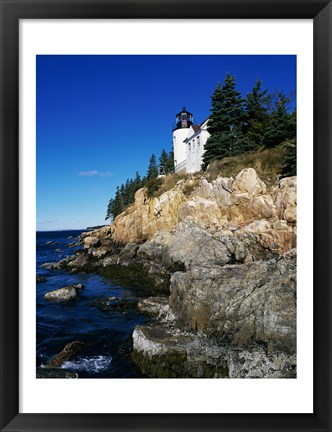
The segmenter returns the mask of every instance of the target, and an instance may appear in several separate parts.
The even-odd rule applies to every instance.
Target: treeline
[[[211,111],[207,128],[210,135],[204,147],[202,170],[206,168],[211,161],[231,156],[235,156],[262,148],[271,148],[283,143],[287,146],[287,155],[284,160],[282,172],[283,176],[296,175],[296,109],[290,112],[289,107],[292,98],[282,93],[274,94],[268,93],[268,89],[262,89],[262,80],[257,80],[250,93],[244,99],[236,87],[235,77],[227,73],[223,85],[218,84],[211,97]],[[117,187],[115,196],[109,201],[105,220],[113,219],[134,202],[134,197],[137,190],[146,186],[150,195],[159,188],[161,182],[158,178],[158,167],[156,157],[152,153],[146,175],[142,178],[137,171],[135,178],[126,180],[122,185]],[[168,153],[163,149],[159,159],[159,166],[163,167],[167,173],[174,171],[174,158],[173,151]]]
[[[284,162],[283,175],[296,175],[296,110],[289,112],[289,106],[291,98],[282,93],[274,94],[269,94],[267,90],[262,88],[262,82],[258,79],[251,91],[244,99],[236,88],[235,77],[227,73],[223,85],[218,84],[211,98],[211,113],[208,124],[208,130],[210,136],[205,145],[202,168],[205,169],[211,161],[230,156],[236,156],[250,151],[254,151],[261,147],[271,148],[289,140],[289,149],[287,158]]]
[[[107,208],[105,220],[109,219],[114,220],[116,216],[123,212],[129,205],[133,203],[136,191],[143,187],[149,187],[151,191],[157,186],[158,168],[156,156],[153,153],[150,158],[146,175],[142,178],[137,171],[134,178],[127,179],[126,182],[117,187],[114,198],[110,199]],[[172,172],[174,168],[174,156],[173,151],[167,152],[163,149],[159,158],[159,166],[163,167],[166,173]]]

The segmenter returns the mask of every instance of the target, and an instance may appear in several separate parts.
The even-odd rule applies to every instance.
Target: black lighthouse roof
[[[191,116],[193,116],[193,114],[186,110],[186,106],[185,108],[184,106],[180,112],[176,114],[176,116],[180,116],[182,113],[186,113]]]

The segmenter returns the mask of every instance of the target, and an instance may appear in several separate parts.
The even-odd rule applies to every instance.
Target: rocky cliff
[[[116,218],[112,224],[81,236],[83,251],[56,265],[74,271],[96,269],[114,278],[124,273],[133,280],[141,278],[146,285],[153,286],[165,295],[140,301],[141,310],[154,316],[155,320],[148,325],[137,327],[133,333],[134,347],[133,357],[145,375],[158,377],[296,377],[296,177],[286,178],[270,189],[258,177],[254,169],[248,168],[241,171],[234,179],[219,177],[213,181],[202,175],[188,177],[179,181],[173,188],[154,198],[149,198],[146,189],[137,190],[134,204]]]

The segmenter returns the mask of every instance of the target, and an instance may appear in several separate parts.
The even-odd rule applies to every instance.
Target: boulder
[[[164,296],[157,296],[138,300],[138,309],[143,313],[147,315],[158,319],[163,322],[174,322],[174,316],[170,310],[170,307],[168,301],[168,297]]]
[[[295,223],[297,219],[297,177],[289,177],[281,180],[278,185],[273,191],[272,193],[277,211],[278,217],[283,220],[290,223]]]
[[[83,349],[85,344],[81,342],[75,341],[67,344],[62,351],[58,354],[45,365],[45,368],[60,368],[65,362],[75,360],[81,353]]]
[[[68,286],[49,292],[44,295],[44,299],[47,300],[55,301],[60,302],[64,302],[77,299],[80,291],[84,288],[82,284],[76,284]]]
[[[283,220],[279,220],[272,224],[273,231],[274,230],[284,230],[291,231],[291,229],[287,223],[287,221]]]
[[[225,360],[224,349],[221,347],[211,347],[208,340],[203,336],[199,336],[193,333],[185,332],[178,329],[157,324],[151,324],[152,325],[137,326],[134,331],[133,336],[133,343],[134,349],[132,358],[134,362],[144,374],[150,377],[161,378],[223,378],[228,376],[227,364]]]
[[[98,237],[94,236],[86,236],[83,241],[83,245],[85,249],[88,249],[92,247],[96,247],[100,246],[100,240]]]
[[[85,267],[88,263],[88,259],[86,255],[82,253],[78,253],[73,260],[68,263],[68,267],[71,268],[81,268]]]
[[[57,262],[48,262],[41,265],[40,267],[43,268],[50,270],[60,270],[66,268],[67,265],[76,258],[75,255],[71,255]]]
[[[274,257],[275,248],[272,244],[272,239],[270,246],[266,240],[263,241],[259,229],[259,224],[251,230],[245,231],[238,230],[235,235],[228,231],[222,231],[215,228],[208,231],[190,219],[186,219],[180,223],[174,232],[157,232],[152,239],[140,246],[137,252],[137,257],[142,261],[154,263],[160,263],[164,269],[173,272],[179,270],[189,269],[196,266],[222,265],[238,262],[242,263],[247,261],[247,257],[250,261],[260,259],[270,259]]]
[[[265,183],[260,180],[256,172],[253,168],[245,168],[236,176],[232,184],[232,189],[234,193],[248,193],[253,195],[264,194],[266,191],[266,187]]]
[[[36,283],[42,283],[46,281],[47,279],[47,278],[43,276],[37,275],[36,278]]]
[[[136,327],[133,334],[133,360],[143,374],[149,377],[160,378],[296,378],[296,355],[279,352],[269,353],[262,344],[252,343],[244,349],[235,348],[228,344],[221,344],[208,337],[191,332],[181,330],[175,327],[162,325],[158,322]]]
[[[94,304],[96,306],[102,310],[106,312],[120,311],[121,312],[125,310],[132,309],[136,307],[137,303],[137,299],[135,298],[123,298],[111,297],[107,297],[105,298],[101,298],[95,301]]]
[[[221,221],[225,221],[226,217],[221,214],[218,204],[215,200],[211,200],[204,198],[195,196],[191,199],[187,201],[179,208],[178,213],[179,219],[182,220],[189,218],[194,221],[198,223],[203,224],[220,225]]]
[[[61,265],[63,264],[62,261],[58,261],[60,262],[50,262],[42,264],[40,267],[49,270],[58,270],[62,269],[63,266]]]
[[[171,291],[169,302],[173,313],[180,327],[194,330],[200,333],[214,335],[221,341],[227,341],[236,346],[244,347],[251,342],[262,342],[271,350],[278,349],[287,353],[295,354],[296,346],[296,254],[292,252],[284,255],[280,260],[263,261],[241,264],[220,266],[212,265],[201,267],[195,267],[185,273],[181,272],[174,273],[171,278]]]

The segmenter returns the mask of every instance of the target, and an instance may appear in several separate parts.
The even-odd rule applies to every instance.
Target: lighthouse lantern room
[[[193,117],[192,113],[188,112],[184,106],[182,110],[182,111],[176,115],[176,127],[175,129],[185,128],[189,128],[193,123]]]
[[[173,130],[173,140],[174,160],[174,164],[175,172],[180,172],[185,171],[186,167],[186,157],[187,159],[186,150],[186,143],[183,142],[188,136],[189,129],[193,122],[193,117],[192,113],[188,112],[184,106],[182,110],[176,116],[176,122],[175,127]]]

